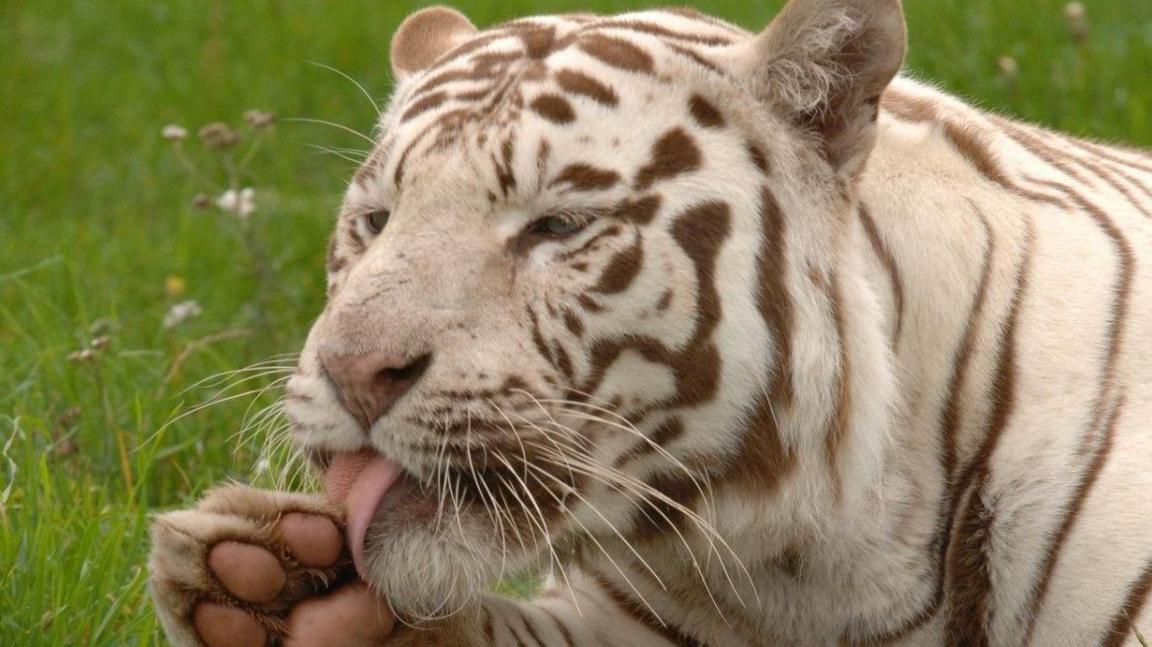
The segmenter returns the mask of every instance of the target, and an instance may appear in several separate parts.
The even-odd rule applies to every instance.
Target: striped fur
[[[329,259],[329,304],[311,333],[286,403],[304,451],[322,454],[370,445],[403,463],[433,497],[451,489],[457,522],[443,526],[414,504],[397,522],[377,524],[372,580],[401,613],[422,616],[446,603],[461,604],[460,623],[399,634],[396,644],[599,645],[1040,645],[1135,644],[1134,626],[1152,626],[1152,518],[1145,503],[1152,488],[1152,265],[1152,154],[1073,138],[983,112],[920,82],[892,76],[877,60],[900,61],[903,36],[897,1],[794,0],[760,37],[687,10],[652,11],[604,18],[585,15],[528,18],[482,31],[443,32],[444,52],[413,54],[381,123],[379,146],[349,188]],[[420,384],[365,434],[341,406],[316,357],[320,348],[434,356]],[[536,563],[551,570],[540,599],[522,603],[461,588]],[[576,232],[561,238],[533,234],[533,223],[550,216],[577,221]],[[376,237],[365,229],[365,213],[389,209],[389,225]],[[420,580],[409,578],[413,554],[421,554]],[[415,21],[437,30],[435,8]]]

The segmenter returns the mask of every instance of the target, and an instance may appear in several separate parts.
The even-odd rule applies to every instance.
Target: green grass
[[[0,644],[152,644],[161,641],[145,592],[146,526],[150,513],[187,504],[208,485],[223,478],[250,479],[259,456],[256,447],[238,445],[234,435],[252,398],[244,398],[165,424],[211,396],[211,389],[184,390],[205,377],[296,349],[323,299],[322,263],[327,231],[351,165],[336,157],[318,155],[304,145],[358,146],[353,136],[307,123],[281,123],[252,166],[264,217],[260,230],[274,265],[275,281],[264,304],[271,320],[263,326],[251,315],[257,289],[240,240],[217,216],[187,206],[197,187],[175,162],[158,130],[171,121],[194,127],[213,120],[235,120],[250,106],[369,129],[374,116],[368,103],[349,82],[307,61],[334,65],[382,97],[390,84],[386,54],[390,31],[414,6],[370,0],[331,2],[315,0],[65,2],[61,0],[9,0],[0,5],[0,225],[0,610]],[[1090,4],[1091,38],[1079,47],[1067,35],[1060,2],[985,0],[909,1],[912,71],[994,108],[1094,137],[1152,146],[1152,5],[1144,0],[1093,0]],[[575,9],[621,10],[623,1],[510,0],[464,8],[479,25],[528,13]],[[160,324],[173,299],[164,288],[168,276],[181,276],[204,313],[169,331]],[[724,0],[700,7],[753,29],[763,24],[779,4]],[[92,363],[68,362],[67,355],[89,343],[95,330],[108,330],[111,345]],[[1013,85],[1000,76],[996,60],[1007,54],[1017,59],[1021,73]]]

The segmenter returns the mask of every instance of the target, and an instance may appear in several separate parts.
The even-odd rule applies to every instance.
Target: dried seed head
[[[275,115],[270,112],[263,111],[256,109],[252,109],[245,112],[243,117],[246,123],[257,129],[267,128],[273,125],[275,121]]]
[[[162,129],[161,134],[164,139],[171,141],[181,141],[187,138],[188,132],[185,128],[177,124],[169,124]]]
[[[1080,2],[1071,2],[1066,4],[1063,11],[1068,24],[1069,33],[1075,42],[1082,43],[1086,41],[1089,35],[1089,28],[1085,5]]]
[[[97,357],[97,352],[90,347],[70,353],[67,357],[68,361],[79,363],[92,363]]]
[[[110,336],[100,336],[95,338],[90,341],[90,347],[94,350],[101,350],[106,349],[110,342]]]
[[[120,325],[118,321],[112,318],[105,317],[98,319],[91,324],[88,333],[95,337],[105,335],[120,330]]]
[[[192,204],[196,209],[207,209],[212,206],[212,199],[206,193],[198,193],[193,197]]]
[[[62,437],[57,439],[52,449],[53,453],[60,456],[68,456],[76,454],[78,450],[78,444],[72,437]]]
[[[1001,74],[1006,80],[1013,81],[1019,76],[1019,65],[1017,60],[1010,56],[1003,56],[998,59],[997,65]]]
[[[227,124],[222,122],[213,122],[204,126],[199,130],[198,135],[202,142],[209,148],[217,150],[223,150],[233,147],[239,140],[241,136]]]

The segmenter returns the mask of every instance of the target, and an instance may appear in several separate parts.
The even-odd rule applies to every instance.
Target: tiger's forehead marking
[[[383,139],[355,179],[361,186],[377,179],[381,171],[392,170],[385,177],[398,189],[414,157],[463,144],[475,150],[490,148],[501,193],[514,189],[509,140],[513,138],[525,111],[559,128],[576,123],[589,106],[610,110],[620,108],[621,98],[617,88],[621,73],[656,83],[668,82],[666,61],[670,56],[717,74],[720,69],[708,60],[712,53],[748,37],[745,31],[688,10],[660,10],[606,17],[577,14],[522,19],[490,28],[448,53],[400,90],[382,121]],[[716,115],[707,112],[710,106],[693,106],[698,122],[715,125]],[[604,175],[594,179],[586,174],[571,184],[586,188],[607,182]],[[553,55],[570,51],[578,54],[555,60]]]

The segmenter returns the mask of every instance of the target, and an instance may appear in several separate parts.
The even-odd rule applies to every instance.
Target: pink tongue
[[[382,499],[401,474],[400,465],[373,451],[367,450],[361,452],[341,454],[334,456],[324,477],[329,498],[345,506],[347,525],[347,537],[357,572],[364,576],[364,543],[367,530]]]

